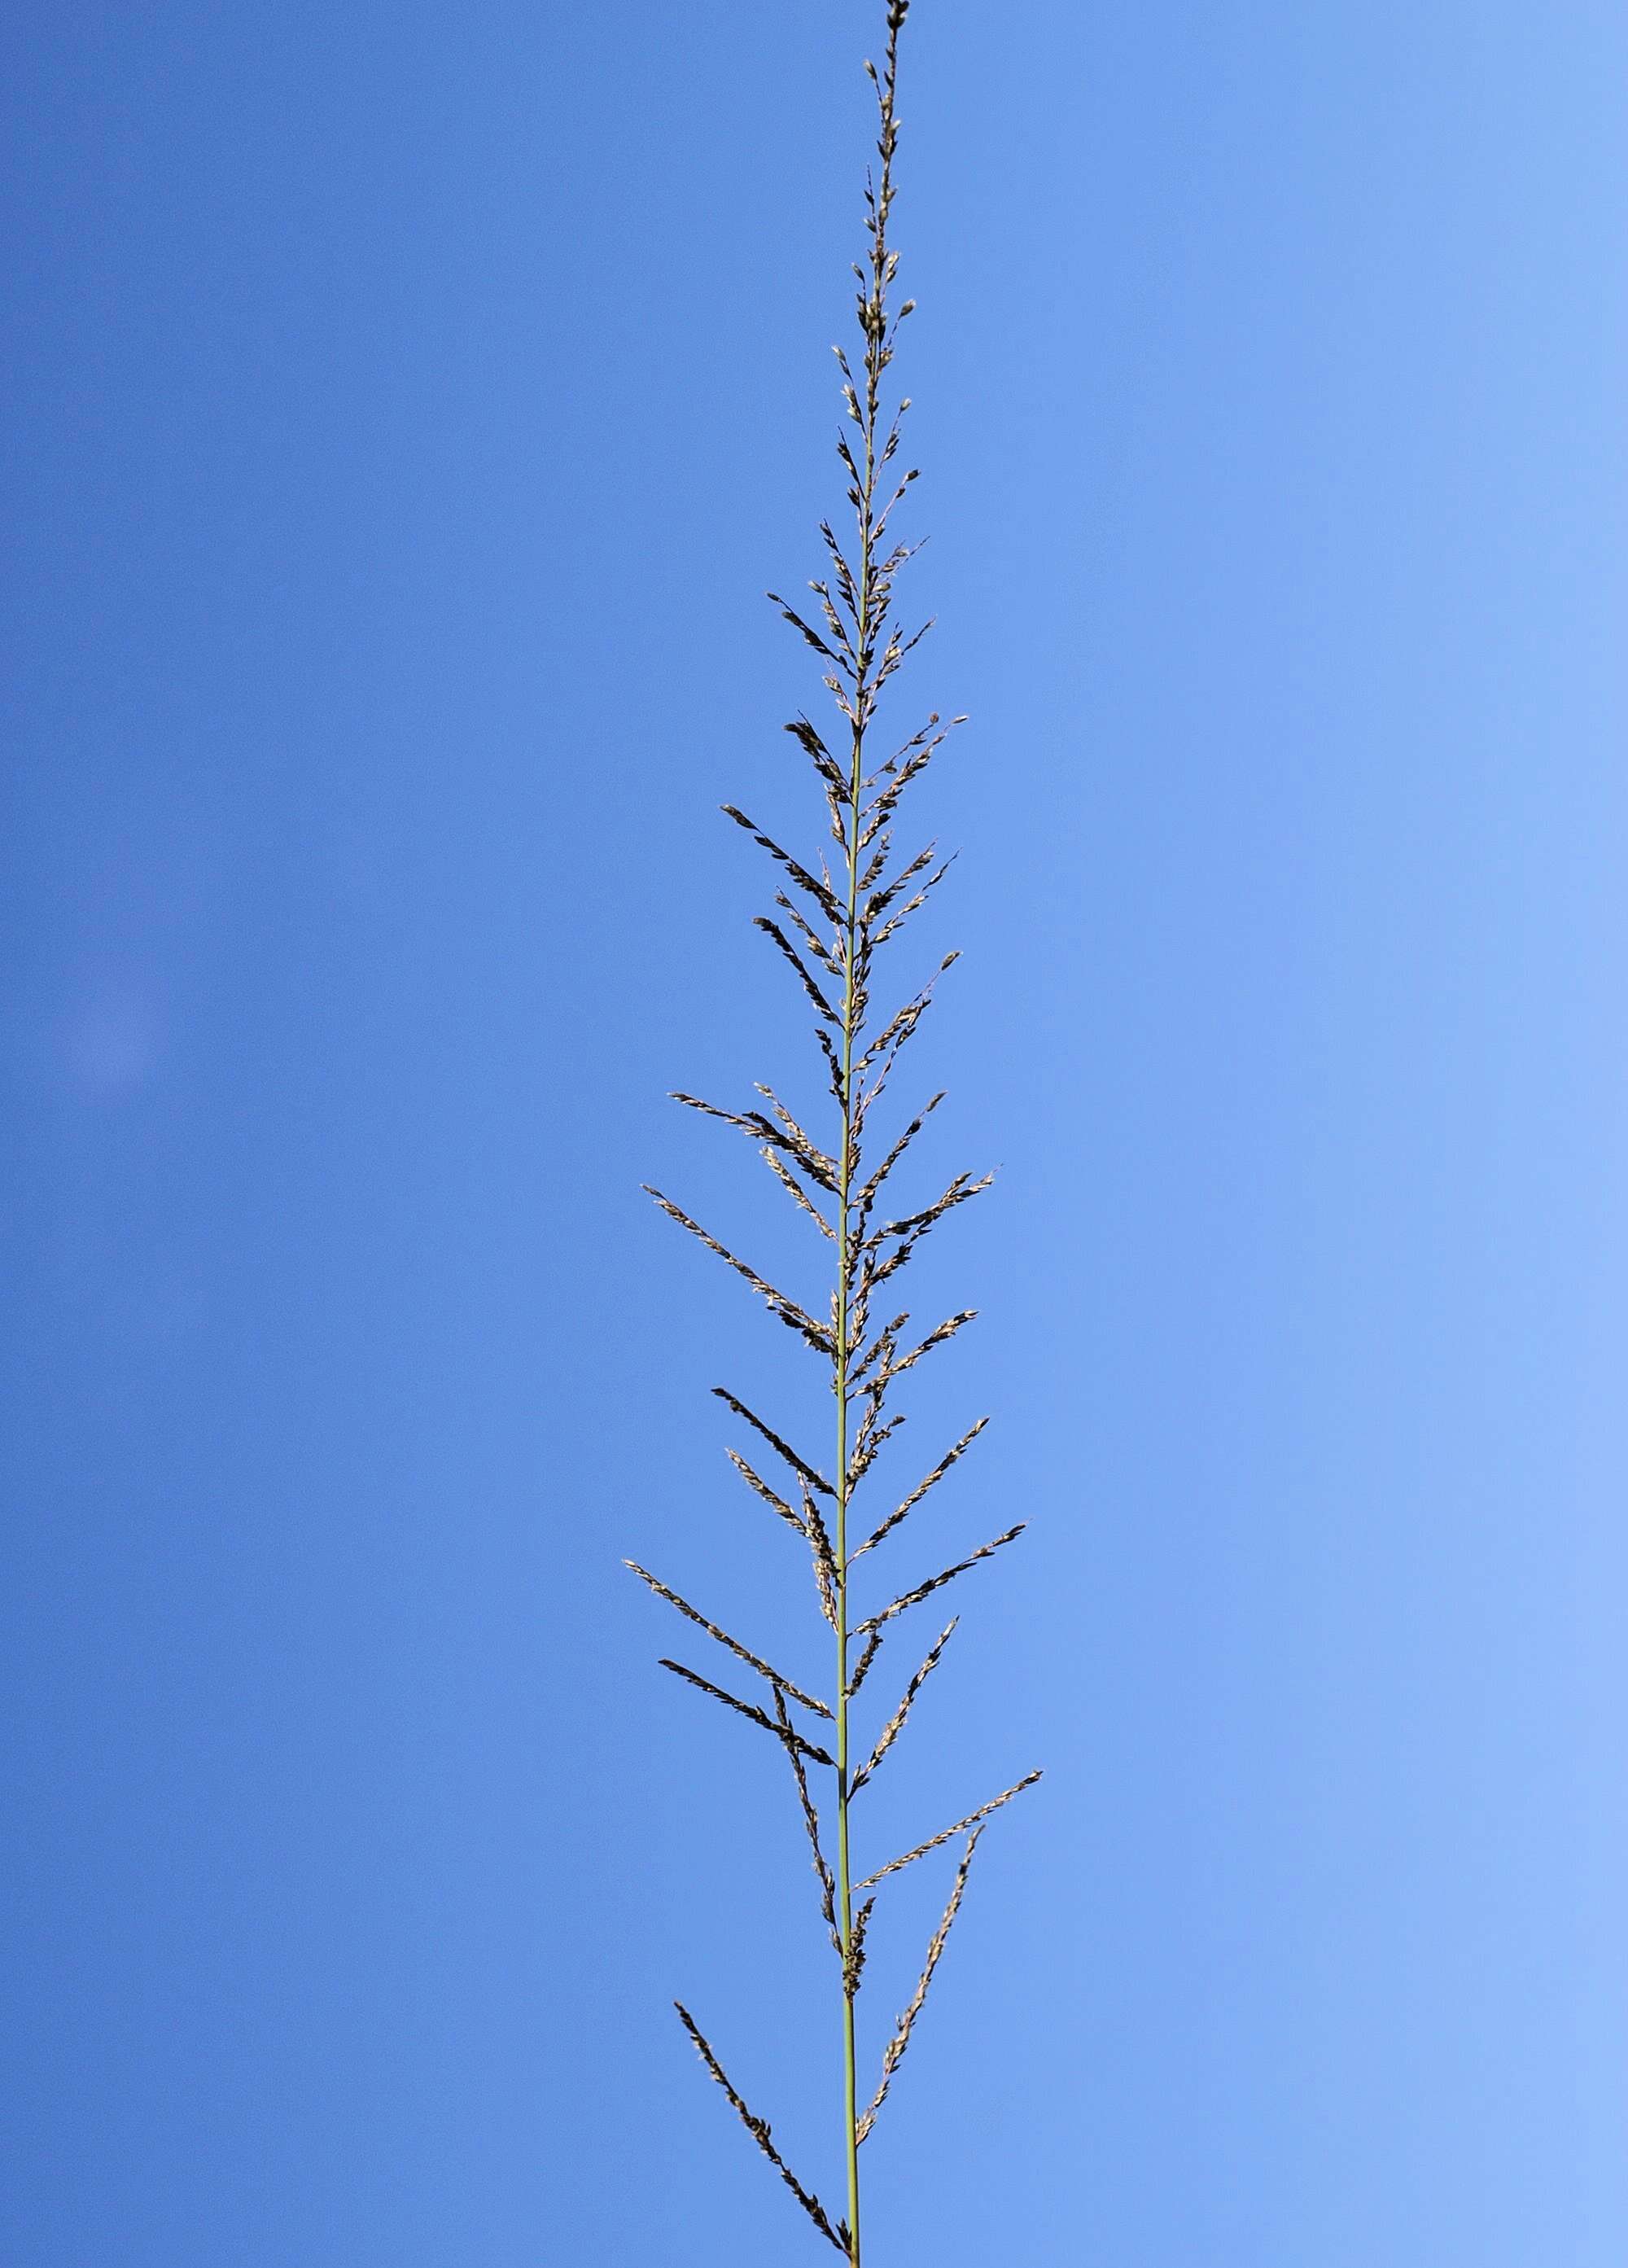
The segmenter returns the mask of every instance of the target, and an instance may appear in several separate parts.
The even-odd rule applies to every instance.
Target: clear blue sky
[[[810,681],[760,593],[814,572],[878,8],[657,4],[34,8],[5,34],[5,2031],[0,2254],[20,2268],[534,2268],[816,2260],[821,2253],[708,2088],[667,2006],[690,1997],[779,2132],[829,2178],[829,2014],[777,1762],[653,1666],[660,1611],[618,1567],[630,1554],[773,1630],[785,1565],[731,1491],[722,1375],[773,1388],[773,1330],[637,1193],[657,1178],[723,1223],[757,1220],[745,1154],[660,1099],[675,1084],[729,1097],[793,1064],[729,797],[794,817],[782,720]],[[918,698],[973,715],[932,821],[964,853],[931,939],[966,949],[917,1072],[952,1089],[932,1163],[1000,1164],[999,1189],[933,1254],[923,1303],[983,1311],[922,1395],[916,1441],[988,1408],[998,1426],[937,1517],[952,1545],[1028,1515],[1022,1546],[966,1591],[961,1653],[891,1815],[924,1831],[1036,1761],[1047,1784],[994,1831],[888,2120],[870,2146],[874,2268],[1617,2268],[1628,2252],[1625,21],[1606,0],[920,1],[911,24],[898,230],[937,630]],[[898,2006],[941,1882],[907,1889],[873,1954],[874,2018]]]

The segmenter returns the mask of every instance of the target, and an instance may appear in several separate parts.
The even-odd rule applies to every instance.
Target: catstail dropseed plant
[[[732,806],[725,808],[776,865],[775,909],[755,924],[789,965],[813,1013],[830,1126],[820,1137],[772,1090],[758,1088],[763,1107],[731,1111],[681,1093],[675,1100],[744,1132],[811,1226],[831,1270],[827,1312],[778,1290],[660,1191],[650,1191],[661,1210],[733,1269],[829,1373],[836,1432],[830,1462],[805,1454],[725,1387],[715,1391],[762,1446],[728,1453],[745,1484],[805,1545],[834,1655],[829,1694],[810,1693],[641,1567],[633,1567],[651,1588],[760,1681],[751,1700],[674,1660],[661,1666],[764,1732],[784,1754],[812,1852],[821,1912],[834,1950],[845,2214],[825,2204],[782,2157],[767,2122],[747,2104],[689,2009],[678,2013],[705,2066],[814,2226],[855,2268],[861,2263],[860,2156],[910,2042],[961,1902],[974,1854],[988,1818],[1040,1777],[1033,1771],[917,1845],[858,1874],[853,1853],[860,1828],[872,1841],[871,1787],[953,1635],[954,1619],[938,1634],[870,1741],[856,1727],[880,1651],[905,1616],[1017,1538],[1021,1524],[874,1606],[861,1593],[867,1556],[889,1542],[983,1431],[982,1418],[880,1519],[869,1512],[876,1461],[902,1419],[893,1401],[901,1380],[974,1319],[962,1310],[915,1339],[895,1302],[899,1278],[924,1238],[990,1181],[960,1173],[930,1202],[895,1212],[893,1181],[941,1095],[933,1095],[888,1139],[878,1111],[895,1065],[930,1005],[934,979],[887,1013],[872,1005],[880,958],[947,871],[932,847],[895,858],[893,836],[902,801],[932,764],[952,728],[936,714],[884,755],[876,749],[880,698],[924,630],[906,636],[894,612],[895,580],[914,549],[894,537],[889,522],[917,475],[898,467],[906,399],[884,407],[898,331],[914,303],[892,304],[898,256],[889,243],[899,129],[895,104],[898,46],[910,0],[889,0],[883,63],[867,64],[879,104],[878,165],[866,180],[866,259],[855,269],[860,354],[836,350],[845,414],[836,446],[852,519],[847,539],[821,524],[829,565],[804,610],[775,601],[821,661],[839,721],[829,738],[805,715],[787,726],[819,779],[835,848],[799,859]],[[915,1986],[863,2088],[855,2032],[868,1926],[880,1888],[905,1868],[955,1841],[961,1845],[948,1896]]]

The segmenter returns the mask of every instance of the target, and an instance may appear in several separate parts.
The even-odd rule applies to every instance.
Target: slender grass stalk
[[[748,1487],[808,1547],[819,1607],[835,1642],[835,1688],[829,1704],[802,1688],[631,1561],[650,1588],[769,1684],[769,1708],[745,1700],[674,1660],[661,1665],[776,1739],[791,1765],[838,1973],[842,2155],[847,2213],[836,2219],[792,2170],[682,2003],[678,2013],[706,2067],[815,2228],[856,2268],[861,2265],[860,2150],[888,2097],[961,1904],[975,1850],[990,1816],[1040,1778],[1032,1772],[954,1824],[855,1880],[852,1807],[890,1752],[956,1626],[953,1620],[929,1651],[861,1764],[855,1766],[854,1704],[895,1621],[1019,1536],[1021,1523],[865,1616],[856,1615],[852,1570],[913,1513],[984,1428],[981,1418],[862,1541],[851,1540],[858,1497],[902,1416],[888,1408],[895,1381],[974,1319],[970,1309],[952,1315],[910,1345],[908,1311],[875,1322],[872,1303],[946,1216],[991,1184],[961,1173],[928,1204],[888,1219],[882,1203],[894,1173],[943,1096],[929,1100],[866,1173],[871,1120],[898,1058],[928,1011],[936,976],[878,1026],[870,993],[877,958],[948,872],[933,846],[896,861],[892,830],[903,796],[932,763],[953,727],[937,714],[878,761],[872,751],[881,694],[930,624],[905,636],[894,612],[895,578],[914,549],[893,538],[889,521],[917,475],[895,469],[908,399],[883,406],[899,328],[914,304],[891,305],[899,258],[889,241],[898,135],[897,52],[910,0],[888,0],[883,63],[866,65],[878,100],[877,169],[866,179],[866,257],[854,270],[863,351],[855,363],[837,347],[845,419],[836,446],[854,521],[846,549],[827,521],[820,531],[830,563],[806,614],[770,594],[819,659],[842,724],[835,752],[806,715],[787,725],[821,783],[836,858],[805,864],[731,805],[725,807],[780,869],[773,914],[756,922],[791,966],[812,1009],[835,1127],[828,1149],[769,1087],[757,1090],[769,1108],[732,1111],[681,1093],[674,1099],[742,1130],[835,1254],[826,1320],[777,1289],[659,1191],[650,1192],[666,1213],[733,1268],[829,1369],[835,1406],[835,1462],[827,1475],[726,1388],[715,1389],[790,1473],[781,1492],[736,1449],[728,1453]],[[966,1837],[948,1901],[914,1992],[882,2051],[879,2084],[862,2110],[856,2018],[875,1889],[895,1874],[959,1837]],[[833,1775],[824,1810],[810,1791],[809,1766]],[[830,1729],[817,1742],[792,1717],[793,1706]]]

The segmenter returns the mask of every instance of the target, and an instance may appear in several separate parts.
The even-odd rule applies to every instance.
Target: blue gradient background
[[[816,567],[813,526],[835,500],[829,342],[843,323],[875,9],[647,1],[616,10],[92,4],[27,11],[6,33],[5,2152],[0,2252],[20,2268],[517,2268],[552,2261],[684,2264],[819,2256],[699,2073],[666,2006],[681,1991],[797,2160],[832,2180],[829,2012],[803,1861],[778,1765],[653,1668],[661,1611],[618,1568],[625,1550],[821,1668],[788,1565],[726,1475],[719,1377],[776,1395],[784,1340],[636,1194],[651,1177],[775,1256],[792,1248],[744,1152],[661,1101],[801,1075],[776,973],[748,934],[763,887],[717,805],[807,814],[780,718],[812,696],[797,651],[762,601]],[[1126,2263],[1126,2268],[1617,2268],[1628,2250],[1624,18],[1589,1],[1356,0],[1126,9],[920,0],[906,68],[902,242],[920,526],[916,592],[939,617],[917,699],[974,714],[930,805],[966,849],[922,949],[966,954],[915,1068],[954,1090],[929,1166],[1000,1162],[999,1190],[923,1264],[922,1302],[984,1320],[924,1382],[902,1470],[980,1408],[988,1442],[900,1574],[1029,1513],[1032,1535],[971,1582],[927,1737],[900,1758],[878,1845],[926,1830],[1036,1760],[1046,1786],[1006,1815],[982,1854],[935,2005],[868,2148],[875,2264]],[[943,1880],[904,1885],[878,1930],[873,2022],[900,2003]]]

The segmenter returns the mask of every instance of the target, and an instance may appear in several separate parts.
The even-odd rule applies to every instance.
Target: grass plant
[[[816,777],[829,828],[827,847],[799,858],[732,805],[724,808],[776,867],[774,909],[755,923],[791,969],[812,1017],[825,1091],[818,1134],[767,1086],[754,1106],[735,1111],[681,1093],[674,1100],[745,1134],[808,1224],[827,1263],[822,1296],[807,1303],[777,1288],[659,1190],[649,1191],[663,1211],[734,1270],[829,1373],[834,1411],[830,1461],[806,1454],[726,1388],[714,1389],[754,1438],[750,1454],[727,1452],[745,1484],[807,1549],[814,1603],[828,1626],[832,1659],[829,1694],[809,1692],[645,1569],[628,1562],[653,1592],[755,1677],[750,1699],[674,1659],[661,1666],[767,1734],[784,1754],[810,1846],[821,1912],[833,1950],[844,2210],[829,2205],[787,2165],[765,2120],[748,2105],[689,2009],[674,2004],[704,2064],[818,2233],[853,2265],[861,2264],[860,2157],[911,2041],[962,1900],[976,1849],[990,1817],[1041,1777],[1033,1771],[915,1847],[859,1874],[853,1808],[870,1790],[957,1628],[954,1618],[940,1631],[869,1742],[858,1727],[878,1657],[906,1616],[1018,1538],[1022,1523],[873,1606],[860,1563],[891,1539],[970,1448],[988,1421],[978,1418],[897,1503],[875,1517],[875,1465],[903,1418],[895,1403],[900,1381],[974,1319],[962,1309],[916,1338],[896,1301],[898,1279],[926,1237],[991,1182],[962,1171],[929,1201],[896,1209],[893,1182],[943,1094],[930,1098],[889,1138],[879,1106],[954,954],[890,1011],[873,1005],[880,957],[942,881],[949,865],[932,844],[907,857],[895,854],[899,811],[962,719],[932,716],[902,741],[878,752],[881,698],[930,623],[907,634],[895,611],[895,581],[916,549],[894,534],[893,518],[917,475],[900,460],[907,399],[895,399],[888,374],[911,300],[895,305],[898,257],[889,236],[895,192],[897,53],[910,0],[888,0],[882,63],[866,63],[878,103],[877,162],[866,180],[866,257],[854,269],[860,351],[836,350],[844,412],[836,446],[851,519],[845,537],[821,524],[827,568],[798,607],[769,594],[818,659],[836,719],[824,733],[804,713],[785,726]],[[948,1896],[913,1991],[882,2046],[873,2077],[862,2086],[855,2011],[866,1975],[866,1933],[879,1892],[893,1877],[954,1842],[961,1846]]]

